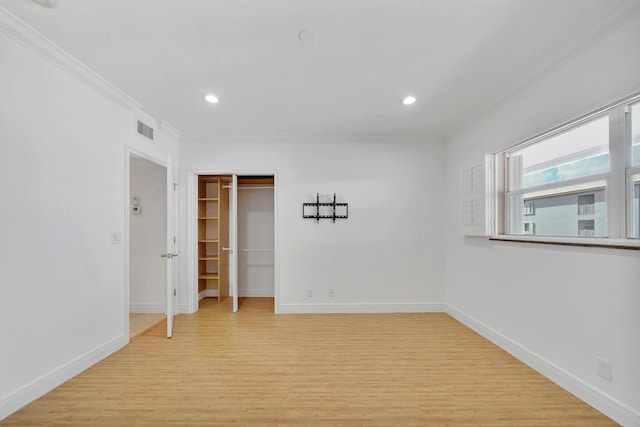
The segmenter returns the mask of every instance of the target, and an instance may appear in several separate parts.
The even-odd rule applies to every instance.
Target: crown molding
[[[162,133],[178,141],[180,140],[181,134],[177,129],[162,119],[160,122],[160,128],[159,128]]]
[[[132,111],[142,108],[139,103],[103,78],[36,30],[4,8],[0,6],[0,31],[55,65],[89,87],[125,109]]]
[[[309,143],[313,144],[366,143],[414,143],[418,144],[439,143],[444,143],[444,135],[437,133],[351,133],[346,134],[340,133],[324,133],[320,132],[292,133],[259,132],[257,133],[233,133],[227,134],[223,133],[214,135],[210,137],[195,137],[183,139],[184,142],[197,143],[258,143],[262,142],[281,143]]]

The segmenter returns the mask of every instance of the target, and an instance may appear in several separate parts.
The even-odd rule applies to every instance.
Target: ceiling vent
[[[153,128],[138,120],[137,123],[137,133],[142,136],[152,141],[154,140],[154,132]]]

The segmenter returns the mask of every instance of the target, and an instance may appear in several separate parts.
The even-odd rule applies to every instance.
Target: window
[[[595,221],[593,220],[578,220],[578,235],[581,237],[594,237],[595,233],[594,234],[595,228]]]
[[[580,195],[578,197],[578,215],[591,215],[595,214],[595,193]]]
[[[504,194],[504,204],[498,201],[497,206],[504,206],[504,215],[499,214],[497,229],[508,235],[526,235],[597,238],[640,238],[640,93],[623,101],[601,109],[595,113],[559,127],[498,154],[496,158],[504,161],[504,176],[497,176],[497,192]]]
[[[550,236],[582,236],[577,225],[578,216],[587,214],[596,215],[595,192],[599,193],[601,201],[594,222],[598,222],[597,233],[591,236],[605,237],[606,208],[604,207],[607,181],[610,168],[609,151],[609,115],[603,115],[562,132],[507,153],[508,187],[507,204],[511,209],[509,229],[511,234],[517,234],[526,215],[528,221],[536,221],[536,234]],[[521,210],[516,208],[517,204],[525,207]],[[584,190],[590,190],[591,193],[584,195]],[[533,207],[535,202],[535,210],[527,208]]]
[[[535,202],[533,201],[529,201],[525,200],[524,203],[524,207],[523,214],[526,216],[535,215]]]
[[[523,230],[525,235],[534,235],[536,234],[535,229],[535,223],[531,222],[525,222],[523,225]]]

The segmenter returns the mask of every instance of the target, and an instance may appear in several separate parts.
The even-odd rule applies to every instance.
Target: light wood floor
[[[162,313],[129,313],[129,334],[130,340],[132,340],[143,334],[147,332],[159,323],[166,319],[166,315]]]
[[[385,426],[588,426],[607,426],[615,423],[445,314],[274,315],[272,299],[248,299],[243,301],[238,314],[232,315],[227,301],[220,306],[212,300],[203,300],[198,314],[176,316],[174,338],[166,339],[164,322],[116,353],[1,422],[9,426],[91,426],[95,425],[196,426]]]

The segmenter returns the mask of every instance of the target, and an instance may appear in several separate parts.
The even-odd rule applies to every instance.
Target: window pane
[[[631,138],[632,140],[632,162],[634,166],[640,166],[640,102],[631,106],[632,126],[631,124],[632,132]]]
[[[609,158],[609,116],[604,116],[558,135],[554,136],[511,153],[509,162],[510,174],[509,190],[514,190],[555,183],[571,179],[609,172],[610,165]]]
[[[573,191],[568,187],[556,189],[552,194],[546,194],[535,193],[511,196],[511,207],[517,204],[522,200],[521,228],[514,226],[509,234],[516,234],[550,236],[583,237],[606,237],[606,219],[605,190],[604,183],[599,183],[598,187],[594,187],[577,192]],[[636,185],[636,195],[639,190]]]

